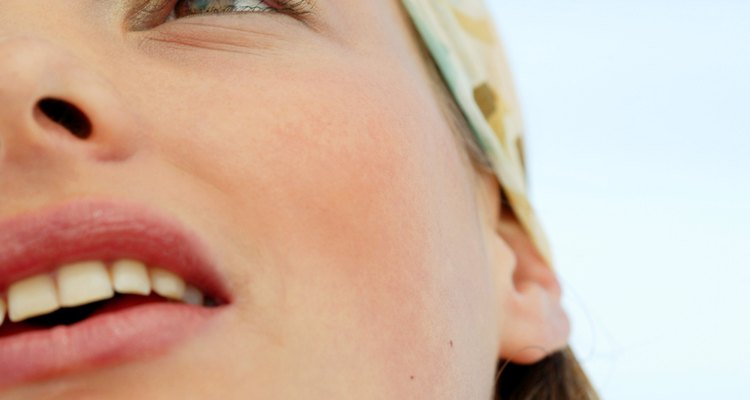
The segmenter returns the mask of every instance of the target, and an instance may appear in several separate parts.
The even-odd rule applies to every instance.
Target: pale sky
[[[602,0],[491,0],[511,61],[526,119],[533,198],[553,243],[557,269],[564,279],[565,301],[573,322],[572,344],[605,399],[750,399],[750,324],[746,311],[750,304],[750,80],[750,1]]]

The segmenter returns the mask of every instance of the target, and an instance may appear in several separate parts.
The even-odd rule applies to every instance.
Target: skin
[[[500,207],[496,178],[475,171],[446,123],[398,1],[318,0],[316,10],[300,19],[280,14],[213,15],[134,26],[126,22],[137,1],[69,1],[5,0],[0,21],[0,218],[79,199],[111,199],[144,204],[179,221],[203,240],[230,287],[233,301],[213,325],[158,356],[0,391],[0,399],[130,399],[134,398],[311,399],[488,399],[492,395],[496,362],[501,358],[528,364],[565,345],[568,327],[555,274],[542,262],[512,216]],[[82,110],[92,123],[92,136],[81,141],[34,108],[42,97],[62,98]]]

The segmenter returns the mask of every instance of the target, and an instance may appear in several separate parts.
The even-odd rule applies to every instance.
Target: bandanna
[[[550,251],[543,231],[528,198],[524,157],[522,120],[510,73],[501,43],[494,28],[490,14],[483,0],[402,0],[405,6],[452,93],[472,129],[476,141],[489,160],[514,213],[542,256],[551,264]]]

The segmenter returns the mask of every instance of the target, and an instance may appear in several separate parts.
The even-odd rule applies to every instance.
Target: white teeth
[[[150,295],[151,290],[151,284],[146,266],[141,262],[133,260],[121,260],[113,263],[111,271],[113,285],[116,292],[126,294]]]
[[[89,261],[72,263],[61,267],[55,272],[36,275],[16,282],[9,286],[4,297],[0,292],[0,325],[4,323],[6,311],[10,322],[16,322],[51,313],[62,307],[75,307],[114,297],[115,293],[149,295],[152,290],[164,298],[181,301],[189,305],[208,306],[204,301],[211,302],[211,298],[205,299],[203,293],[195,287],[186,283],[182,278],[170,271],[160,268],[149,268],[140,261],[125,259],[114,262],[109,269],[103,261]]]
[[[74,307],[114,297],[114,293],[107,269],[103,262],[97,261],[89,261],[66,265],[58,269],[57,274],[57,279],[59,294],[60,305],[64,307]]]
[[[21,321],[32,317],[46,314],[59,309],[56,290],[54,282],[51,276],[47,274],[41,274],[16,282],[9,287],[7,296],[8,302],[8,312],[10,321],[15,322]]]
[[[182,300],[186,287],[184,280],[172,272],[159,268],[154,268],[150,270],[151,276],[151,284],[154,291],[161,296],[167,298],[177,300]]]
[[[184,293],[182,299],[184,303],[192,305],[202,305],[204,300],[204,296],[202,292],[196,288],[190,285],[187,285]]]

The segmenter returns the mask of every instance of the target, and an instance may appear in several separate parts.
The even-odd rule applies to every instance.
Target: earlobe
[[[515,266],[503,276],[507,281],[503,283],[500,299],[501,303],[500,348],[499,358],[521,364],[528,364],[536,362],[565,346],[569,336],[569,323],[568,318],[561,304],[561,289],[555,273],[540,255],[509,209],[502,209],[497,228],[498,239],[505,243],[515,255]]]

